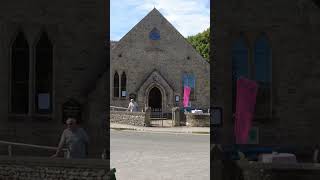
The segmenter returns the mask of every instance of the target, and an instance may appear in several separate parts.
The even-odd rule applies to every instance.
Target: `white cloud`
[[[137,21],[134,16],[135,13],[140,18],[144,17],[149,12],[155,7],[160,11],[171,24],[185,37],[196,34],[205,30],[210,27],[210,9],[208,6],[209,0],[112,0],[111,5],[113,3],[117,3],[117,9],[111,9],[111,17],[113,19],[112,13],[116,13],[118,18],[127,20],[126,24],[128,24],[130,20]],[[124,27],[116,20],[118,23],[113,26],[118,25]],[[132,26],[126,30],[128,31],[134,26]],[[130,8],[126,8],[126,6],[130,6]],[[120,18],[120,15],[125,17]],[[121,11],[120,13],[114,11]],[[112,19],[111,20],[111,27],[112,25]],[[126,23],[123,20],[122,23]],[[129,12],[124,12],[129,10]],[[117,27],[113,27],[117,29]]]

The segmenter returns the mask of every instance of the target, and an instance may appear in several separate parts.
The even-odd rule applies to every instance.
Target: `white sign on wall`
[[[48,93],[41,93],[39,94],[38,95],[38,107],[39,109],[43,109],[46,110],[50,108],[50,94]]]
[[[175,101],[178,102],[180,101],[180,98],[177,94],[175,97]]]
[[[126,97],[126,91],[122,91],[122,97]]]
[[[223,113],[223,109],[220,107],[211,107],[210,110],[210,122],[212,125],[217,127],[222,126],[222,125],[223,121],[222,123],[223,117],[222,119]]]

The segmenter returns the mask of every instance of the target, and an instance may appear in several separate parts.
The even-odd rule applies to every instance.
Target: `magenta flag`
[[[254,113],[256,101],[256,96],[258,88],[257,82],[243,78],[239,78],[237,81],[237,92],[235,120],[235,130],[236,144],[246,144],[248,141],[248,135],[251,125],[251,123]]]
[[[191,90],[191,88],[187,86],[184,86],[184,96],[183,103],[184,107],[188,107],[189,102],[189,98]]]

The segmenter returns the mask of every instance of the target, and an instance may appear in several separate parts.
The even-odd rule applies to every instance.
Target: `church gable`
[[[193,106],[208,107],[209,85],[208,81],[210,70],[209,64],[166,19],[162,16],[158,10],[153,9],[119,41],[116,44],[111,50],[110,74],[112,78],[116,72],[125,72],[128,74],[126,87],[128,95],[135,94],[139,105],[144,106],[156,107],[161,106],[163,111],[169,111],[175,105],[180,106],[182,102],[180,98],[183,98],[183,75],[187,73],[193,75],[196,79],[196,86],[194,92],[197,98],[193,99]],[[110,100],[112,104],[122,106],[126,102],[124,98],[114,98]],[[111,77],[110,87],[116,86]],[[112,87],[109,96],[113,96]],[[159,99],[162,105],[157,104]],[[114,81],[118,83],[118,78]]]
[[[111,57],[117,58],[117,54],[124,52],[125,53],[127,52],[130,57],[134,54],[153,53],[164,53],[168,54],[175,59],[182,56],[186,58],[190,56],[194,56],[194,59],[199,62],[198,60],[202,61],[201,64],[208,64],[207,62],[192,46],[175,28],[158,10],[154,8],[149,14],[148,14],[136,25],[118,42],[112,50],[111,54],[115,55]]]

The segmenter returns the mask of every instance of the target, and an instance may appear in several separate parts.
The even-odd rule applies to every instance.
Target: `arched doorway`
[[[149,93],[148,102],[148,106],[151,107],[151,113],[152,117],[160,117],[162,113],[162,96],[161,92],[157,87],[153,87],[150,91]]]
[[[154,87],[150,90],[148,100],[149,104],[148,102],[149,107],[153,108],[153,109],[157,108],[161,109],[162,107],[162,98],[161,91],[156,87]]]

